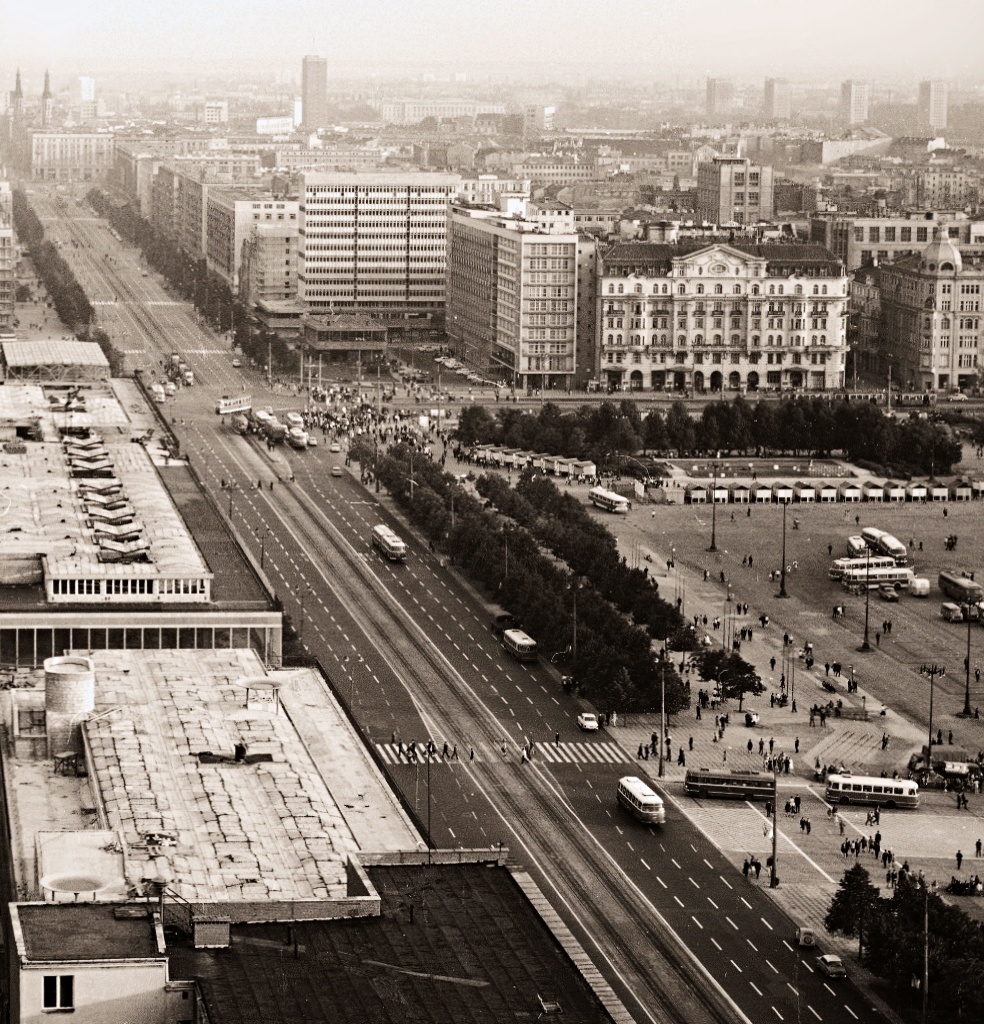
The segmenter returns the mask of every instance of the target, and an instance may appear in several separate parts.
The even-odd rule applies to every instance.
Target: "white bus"
[[[665,808],[662,799],[642,780],[632,775],[620,779],[617,786],[616,796],[618,804],[639,820],[648,823],[665,824]]]
[[[893,557],[897,565],[904,566],[908,563],[908,551],[905,545],[891,534],[876,528],[868,527],[862,530],[862,538],[871,549],[880,554]]]
[[[850,558],[858,558],[863,556],[868,549],[867,545],[862,537],[857,535],[847,537],[847,556]]]
[[[388,526],[380,524],[373,527],[372,532],[372,545],[391,561],[404,561],[407,554],[407,545]]]
[[[589,493],[589,499],[595,506],[617,514],[627,513],[631,507],[631,502],[627,498],[599,487],[594,487]]]
[[[891,585],[898,589],[908,589],[911,585],[915,575],[911,568],[894,565],[890,567],[867,568],[863,566],[845,571],[841,580],[843,586],[848,589],[876,588],[885,584]]]
[[[536,661],[538,657],[536,642],[520,629],[506,629],[502,635],[502,646],[505,651],[521,662]]]
[[[832,774],[827,777],[825,795],[827,802],[833,804],[873,804],[890,808],[914,809],[918,807],[919,799],[919,788],[917,783],[911,780],[841,774]]]
[[[831,563],[828,572],[829,578],[833,580],[839,580],[843,578],[846,572],[856,569],[875,568],[890,568],[895,567],[895,560],[889,556],[876,555],[876,556],[849,558],[840,558]]]

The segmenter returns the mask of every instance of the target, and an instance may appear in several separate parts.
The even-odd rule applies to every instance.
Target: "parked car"
[[[818,957],[816,961],[817,967],[820,972],[830,978],[846,978],[847,974],[846,969],[840,957],[834,954],[825,954]]]
[[[587,712],[582,712],[577,717],[577,723],[579,728],[583,731],[597,731],[599,728],[599,722],[596,714]]]
[[[882,600],[889,602],[898,602],[900,598],[899,593],[892,584],[882,584],[879,588],[879,595]]]

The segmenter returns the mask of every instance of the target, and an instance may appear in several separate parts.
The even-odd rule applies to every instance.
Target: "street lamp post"
[[[665,657],[660,657],[660,679],[661,691],[660,724],[658,774],[658,778],[663,778],[665,769],[664,760],[665,734],[666,734],[665,723]]]
[[[782,523],[782,561],[780,573],[780,589],[777,596],[780,598],[787,598],[788,594],[786,588],[786,513],[788,502],[783,500],[782,505],[783,512]]]
[[[778,869],[778,818],[777,814],[778,806],[778,770],[774,764],[773,771],[772,832],[772,854],[770,870],[770,888],[778,888],[779,884]]]
[[[268,532],[269,532],[267,527],[263,527],[259,532],[260,542],[260,565],[261,571],[264,567],[265,553],[265,539]]]
[[[862,652],[870,652],[871,648],[869,640],[869,622],[870,600],[870,588],[869,584],[870,568],[870,545],[866,550],[865,592],[865,619],[863,641],[859,649]]]
[[[967,640],[965,664],[965,697],[963,710],[959,713],[961,717],[972,717],[972,712],[970,702],[970,675],[971,653],[971,627],[970,606],[968,603],[967,608]]]
[[[711,493],[712,515],[712,531],[710,545],[707,551],[712,552],[717,552],[716,539],[716,483],[717,477],[718,465],[716,462],[712,464],[712,488]]]
[[[938,666],[935,662],[931,664],[925,664],[920,667],[920,673],[930,678],[930,694],[928,739],[926,761],[926,771],[931,770],[932,762],[933,728],[934,695],[935,683],[935,678],[945,676],[945,666]]]

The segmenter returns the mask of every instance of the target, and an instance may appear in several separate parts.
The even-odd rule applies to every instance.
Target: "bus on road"
[[[828,571],[829,578],[833,580],[841,580],[846,572],[857,569],[874,568],[895,568],[895,560],[889,556],[877,555],[873,556],[835,559],[831,564]]]
[[[696,797],[715,798],[758,799],[772,799],[775,793],[776,782],[772,774],[751,770],[736,770],[724,771],[701,768],[703,769],[687,769],[684,788],[687,795]]]
[[[618,804],[639,820],[648,823],[665,824],[665,808],[662,799],[642,780],[634,776],[627,776],[620,779],[617,786],[616,796]]]
[[[404,562],[407,554],[407,544],[387,526],[381,524],[373,527],[372,532],[372,545],[391,561]]]
[[[892,808],[914,809],[918,807],[919,799],[919,788],[917,783],[911,780],[841,774],[832,774],[827,777],[825,795],[827,802],[833,804],[871,804]]]
[[[984,588],[968,576],[946,571],[939,572],[938,582],[941,592],[956,602],[962,604],[976,604],[984,600]]]
[[[874,589],[886,584],[892,586],[896,589],[908,589],[911,585],[914,578],[913,569],[896,565],[891,567],[867,568],[862,567],[846,571],[843,575],[841,581],[843,586],[850,590]]]
[[[897,565],[904,566],[908,564],[908,550],[904,544],[892,535],[879,529],[871,527],[867,527],[862,530],[861,536],[872,551],[894,558]]]
[[[600,487],[594,487],[589,493],[589,499],[595,506],[617,514],[623,514],[629,512],[631,505],[629,499]]]
[[[538,657],[536,642],[520,629],[505,629],[502,635],[502,646],[505,651],[521,662],[529,662],[536,661]]]

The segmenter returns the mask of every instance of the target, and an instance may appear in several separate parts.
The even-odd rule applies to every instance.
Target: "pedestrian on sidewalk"
[[[956,860],[957,870],[960,871],[962,863],[963,857],[962,851],[958,849],[956,853]]]

